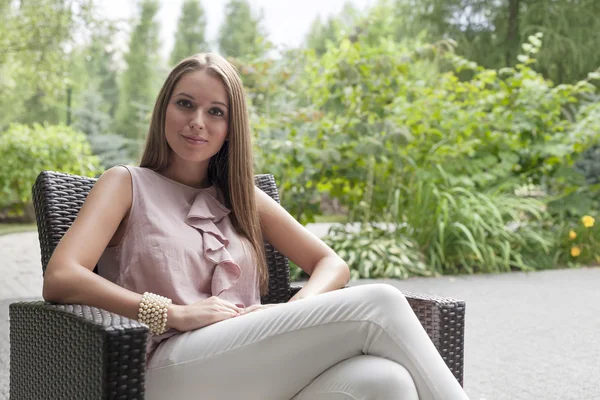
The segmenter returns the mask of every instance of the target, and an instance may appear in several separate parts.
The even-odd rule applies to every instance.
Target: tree
[[[155,18],[159,7],[158,0],[143,0],[139,6],[140,20],[135,26],[130,40],[129,51],[125,56],[126,68],[122,76],[119,105],[117,111],[117,132],[127,137],[141,139],[146,127],[156,90],[157,82],[157,67],[159,63],[159,25]]]
[[[220,28],[218,42],[221,54],[234,57],[258,57],[263,55],[266,51],[265,40],[265,35],[261,26],[262,19],[262,15],[254,16],[247,0],[229,0],[225,7],[225,16],[224,21]]]
[[[116,49],[112,46],[115,29],[113,25],[109,25],[92,37],[92,40],[90,45],[88,62],[90,75],[93,79],[94,85],[102,97],[104,104],[108,106],[107,113],[112,117],[116,116],[115,115],[119,97],[119,91],[117,79],[117,72],[115,66],[115,55]]]
[[[181,14],[179,18],[174,47],[171,53],[170,62],[174,65],[184,58],[197,53],[207,51],[208,46],[205,37],[205,32],[206,22],[205,13],[199,0],[185,0],[182,7]]]
[[[529,35],[539,32],[544,33],[544,45],[538,57],[538,70],[555,82],[560,83],[566,82],[570,83],[586,77],[588,73],[600,67],[600,54],[597,50],[600,39],[600,2],[593,0],[557,0],[553,1],[531,0],[521,0],[519,12],[519,30],[520,42],[524,43]]]
[[[339,14],[328,18],[326,22],[322,22],[321,17],[317,16],[313,22],[306,37],[305,42],[307,47],[315,50],[318,55],[324,54],[327,49],[327,43],[331,42],[335,44],[341,40],[343,36],[348,35],[352,38],[360,32],[359,21],[359,13],[353,3],[347,1],[343,6]]]
[[[309,31],[306,37],[306,44],[308,48],[314,49],[316,53],[320,55],[325,53],[327,49],[327,43],[330,42],[334,43],[340,39],[339,34],[339,24],[336,18],[329,18],[324,24],[318,15],[312,23]]]
[[[45,122],[56,123],[65,119],[66,99],[65,93],[68,82],[68,65],[69,59],[68,48],[72,46],[77,30],[86,25],[89,9],[85,0],[38,0],[17,2],[0,1],[0,108],[0,130],[10,122]]]
[[[544,46],[538,58],[537,69],[553,81],[559,83],[572,82],[585,78],[587,74],[600,66],[600,54],[595,50],[600,39],[600,2],[595,0],[402,0],[394,0],[397,9],[408,4],[413,7],[403,8],[410,13],[412,20],[415,24],[428,32],[428,40],[435,41],[445,37],[454,39],[458,44],[457,53],[487,68],[499,68],[513,66],[517,61],[517,56],[522,52],[521,45],[527,43],[528,37],[538,32],[544,33]]]
[[[87,104],[90,91],[98,94],[100,101],[95,106],[93,111],[101,111],[114,119],[119,97],[119,89],[117,79],[117,70],[115,66],[115,49],[112,44],[114,41],[113,37],[116,29],[112,22],[100,21],[91,28],[91,35],[88,42],[84,46],[74,49],[71,55],[71,65],[69,69],[71,78],[70,87],[73,91],[74,103],[73,109],[78,108],[77,104]]]
[[[77,131],[85,133],[88,137],[102,135],[108,133],[111,121],[109,115],[103,110],[104,106],[102,96],[95,90],[91,89],[83,92],[81,96],[80,105],[74,109],[74,116],[75,120],[72,126]]]

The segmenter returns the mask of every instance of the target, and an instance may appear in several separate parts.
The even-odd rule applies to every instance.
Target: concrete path
[[[467,305],[465,357],[465,387],[472,400],[591,400],[600,399],[600,310],[600,269],[579,269],[510,274],[411,279],[406,281],[378,281],[389,283],[403,290],[441,295],[464,299]],[[0,236],[0,400],[8,400],[8,304],[18,299],[40,298],[42,284],[38,241],[36,232]],[[353,285],[367,284],[374,281],[356,281]]]

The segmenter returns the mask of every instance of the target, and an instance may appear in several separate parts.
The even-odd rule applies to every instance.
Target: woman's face
[[[209,161],[221,148],[226,139],[228,131],[229,105],[228,95],[225,86],[219,78],[203,70],[189,73],[182,76],[175,87],[166,110],[165,129],[166,140],[173,152],[174,161],[186,163],[203,164],[207,166]]]

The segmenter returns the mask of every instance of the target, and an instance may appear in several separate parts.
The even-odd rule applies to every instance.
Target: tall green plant
[[[67,87],[69,83],[69,49],[74,46],[79,32],[84,29],[90,18],[90,8],[87,0],[44,0],[15,2],[3,0],[0,13],[0,88],[0,129],[4,129],[11,122],[33,123],[40,122],[58,123],[66,121],[67,109]]]
[[[170,64],[174,65],[184,58],[197,53],[209,51],[205,36],[206,23],[207,23],[204,10],[199,0],[184,0],[177,26],[177,31],[175,35],[175,43],[170,56]]]
[[[247,0],[228,0],[225,6],[225,17],[219,30],[218,43],[221,54],[232,57],[243,58],[253,58],[262,56],[267,49],[266,42],[266,35],[262,27],[262,14],[256,15],[252,10],[250,4]]]
[[[553,221],[547,212],[544,203],[532,198],[524,198],[500,191],[480,192],[464,186],[454,184],[440,167],[437,171],[416,171],[405,183],[395,190],[391,211],[400,231],[415,240],[425,255],[428,263],[435,271],[443,273],[476,272],[493,272],[540,269],[553,267],[553,238],[545,233],[545,226],[550,226]]]
[[[159,25],[157,19],[157,14],[159,6],[158,0],[142,0],[139,6],[139,18],[134,27],[129,44],[129,50],[125,57],[126,69],[121,77],[120,99],[116,117],[116,129],[118,133],[132,139],[138,139],[143,137],[149,120],[149,115],[158,86],[158,73],[157,69],[159,58],[158,54],[159,48]]]

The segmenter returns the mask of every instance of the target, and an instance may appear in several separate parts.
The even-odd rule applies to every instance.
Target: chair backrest
[[[97,179],[52,171],[42,171],[38,176],[32,188],[33,200],[37,223],[41,254],[42,269],[44,273],[48,262],[54,250],[75,219],[87,196]],[[263,303],[272,303],[288,301],[290,294],[289,269],[288,259],[265,241],[265,250],[269,271],[269,294],[262,299]],[[279,203],[278,191],[273,175],[255,175],[255,185]]]

